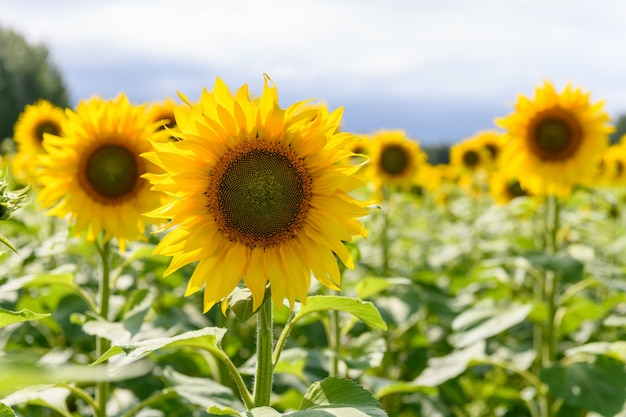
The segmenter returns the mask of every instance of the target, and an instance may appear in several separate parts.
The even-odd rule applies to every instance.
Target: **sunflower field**
[[[357,134],[342,130],[342,111],[309,100],[280,107],[277,88],[267,75],[261,95],[252,95],[246,85],[232,91],[220,78],[195,101],[186,97],[149,104],[132,104],[124,94],[110,100],[98,97],[83,100],[73,109],[60,109],[43,100],[25,107],[3,152],[0,202],[0,417],[158,416],[305,417],[593,417],[626,416],[626,222],[621,209],[626,198],[626,143],[609,144],[608,136],[614,129],[601,101],[591,101],[590,93],[569,84],[560,91],[545,80],[530,96],[520,95],[509,115],[494,115],[494,124],[450,146],[450,163],[432,165],[417,140],[399,129]]]

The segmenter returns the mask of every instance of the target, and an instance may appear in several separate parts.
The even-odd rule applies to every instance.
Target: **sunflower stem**
[[[272,389],[273,377],[273,365],[272,361],[273,341],[273,308],[270,300],[265,300],[258,312],[257,317],[257,365],[254,392],[254,407],[269,406]]]
[[[110,290],[110,273],[111,267],[110,262],[111,254],[110,241],[105,241],[102,246],[96,245],[101,256],[102,260],[102,272],[99,291],[99,301],[100,303],[99,314],[102,319],[108,320],[109,312]],[[96,392],[96,397],[98,417],[106,417],[106,406],[108,401],[109,391],[109,383],[106,381],[101,381],[97,383]],[[99,359],[109,348],[110,346],[109,340],[103,337],[97,337],[96,342],[96,355]]]
[[[540,359],[540,368],[545,368],[551,365],[556,359],[557,347],[557,326],[555,325],[557,320],[557,294],[559,286],[559,274],[552,270],[545,271],[544,280],[541,286],[541,300],[547,308],[547,317],[542,327],[541,338],[538,346],[540,350],[537,352]],[[558,249],[557,237],[560,219],[559,216],[559,202],[556,196],[552,195],[548,197],[546,209],[546,252],[550,255],[555,255]],[[542,417],[550,417],[554,415],[558,407],[555,406],[555,397],[549,390],[540,396]]]
[[[389,272],[389,245],[390,247],[388,232],[389,234],[389,216],[388,212],[390,208],[389,207],[389,195],[390,193],[386,185],[384,185],[381,190],[383,207],[381,213],[383,222],[382,223],[382,229],[380,233],[381,244],[382,266],[382,276],[388,276]]]

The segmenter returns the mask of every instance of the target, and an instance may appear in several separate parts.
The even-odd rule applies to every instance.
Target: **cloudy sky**
[[[211,87],[216,77],[223,78],[233,91],[247,83],[254,94],[261,93],[264,72],[270,75],[278,88],[281,107],[310,97],[324,100],[331,108],[344,107],[344,130],[367,133],[382,129],[404,129],[409,136],[425,144],[451,143],[493,127],[493,118],[508,115],[518,94],[530,95],[544,79],[554,82],[560,90],[568,81],[591,92],[592,101],[603,100],[613,118],[626,112],[626,57],[623,42],[626,38],[626,3],[622,0],[393,0],[116,0],[100,1],[0,0],[0,26],[14,29],[32,43],[44,43],[64,75],[74,103],[96,94],[111,98],[123,91],[136,103],[176,96],[177,90],[196,100],[204,86]]]

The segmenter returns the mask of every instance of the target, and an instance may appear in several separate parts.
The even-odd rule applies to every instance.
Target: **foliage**
[[[28,43],[24,37],[9,28],[0,28],[0,140],[12,137],[14,124],[26,105],[34,103],[39,99],[45,99],[60,107],[69,107],[68,91],[60,71],[52,61],[47,48],[43,45],[35,45]]]
[[[546,201],[521,198],[506,206],[495,205],[487,195],[469,195],[458,190],[441,206],[432,195],[390,194],[383,212],[374,210],[365,221],[371,236],[349,246],[358,261],[355,270],[344,270],[341,296],[316,286],[306,305],[275,310],[274,382],[270,406],[246,408],[239,393],[253,385],[255,366],[255,324],[258,314],[250,310],[250,293],[241,287],[230,298],[231,311],[223,317],[218,307],[201,315],[201,296],[182,297],[189,271],[186,267],[163,279],[167,258],[151,255],[158,238],[130,245],[126,253],[113,250],[111,286],[112,315],[108,321],[94,313],[100,258],[95,247],[69,235],[64,225],[26,205],[1,226],[20,253],[5,253],[0,259],[3,275],[0,279],[0,339],[4,354],[0,361],[0,413],[21,416],[91,415],[93,406],[89,401],[99,380],[111,386],[110,415],[146,415],[307,416],[537,416],[618,416],[626,403],[626,349],[624,339],[626,287],[623,283],[624,220],[612,211],[610,201],[623,198],[623,190],[615,189],[602,194],[578,190],[570,200],[561,202],[556,252],[546,250]],[[558,275],[553,299],[541,298],[536,289]],[[99,356],[95,354],[95,338],[107,338],[111,348]],[[241,386],[231,377],[233,370],[241,375]],[[387,273],[383,273],[383,256],[388,256]]]

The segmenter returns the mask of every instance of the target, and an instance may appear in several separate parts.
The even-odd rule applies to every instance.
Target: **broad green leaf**
[[[0,403],[0,417],[16,417],[16,415],[14,411],[8,406],[3,403]]]
[[[371,328],[386,330],[387,326],[383,320],[375,306],[371,302],[367,302],[354,298],[339,296],[332,296],[320,295],[308,297],[306,305],[301,305],[293,320],[294,323],[306,315],[318,312],[323,312],[333,310],[341,311],[349,313],[360,319]]]
[[[348,345],[347,357],[343,358],[347,364],[349,369],[359,369],[364,370],[378,367],[381,363],[384,355],[387,349],[387,345],[385,339],[380,334],[373,332],[364,332]]]
[[[520,304],[514,303],[503,309],[492,309],[487,319],[474,326],[468,326],[470,328],[462,332],[458,332],[450,335],[449,340],[452,345],[456,347],[461,348],[471,345],[480,340],[483,340],[500,333],[524,321],[532,309],[532,305],[528,304]],[[463,313],[459,316],[458,320],[464,320],[463,316],[466,314],[472,314],[478,307]],[[453,327],[458,328],[457,324],[453,322]]]
[[[373,394],[351,380],[335,377],[329,377],[312,385],[304,396],[300,411],[291,415],[300,417],[322,415],[321,412],[325,412],[333,416],[360,416],[383,417],[388,415],[380,408],[380,404]],[[314,409],[318,414],[313,413]]]
[[[437,386],[447,381],[460,375],[465,371],[472,360],[479,359],[485,355],[486,344],[484,340],[481,340],[476,343],[466,348],[454,351],[445,357],[433,358],[428,361],[428,367],[422,371],[420,375],[412,382],[419,386]]]
[[[333,377],[328,377],[321,381],[312,384],[305,395],[300,409],[302,410],[327,405],[354,405],[366,407],[379,407],[380,403],[371,393],[353,381],[348,379]]]
[[[560,325],[560,334],[564,335],[568,335],[578,330],[584,322],[599,320],[604,317],[614,306],[614,302],[598,302],[588,297],[584,294],[577,294],[568,301],[567,305],[561,307],[564,311]]]
[[[51,285],[55,284],[67,286],[75,286],[74,279],[74,274],[65,272],[63,273],[44,273],[24,276],[9,280],[0,287],[0,291],[16,291],[22,288],[30,286]]]
[[[236,397],[231,388],[222,385],[212,379],[195,377],[188,376],[175,371],[170,367],[166,367],[163,371],[163,375],[169,388],[173,390],[183,399],[191,404],[197,405],[207,409],[215,407],[225,413],[224,415],[238,415],[235,409],[243,410],[245,407],[241,401]]]
[[[70,393],[69,389],[60,387],[56,387],[53,385],[38,385],[16,391],[5,397],[2,400],[5,405],[16,405],[29,404],[36,405],[54,410],[58,410],[66,415],[69,414],[66,404],[66,400]]]
[[[280,417],[283,415],[282,414],[270,407],[256,407],[251,410],[247,411],[244,415],[247,417]]]
[[[50,316],[50,314],[45,314],[35,313],[27,309],[23,309],[19,311],[11,311],[0,307],[0,328],[2,328],[9,324],[39,319]]]
[[[412,283],[411,279],[400,277],[367,277],[360,280],[356,283],[355,289],[358,297],[364,299],[371,297],[380,293],[391,287],[395,287],[401,285],[411,285]]]
[[[566,404],[596,412],[606,417],[614,416],[621,411],[626,399],[626,367],[622,361],[608,356],[600,355],[589,361],[572,363],[567,365],[556,364],[551,367],[543,369],[541,373],[542,380],[547,384],[551,392],[563,399]]]
[[[3,357],[0,363],[0,395],[13,392],[20,388],[42,384],[90,382],[123,380],[140,376],[150,371],[152,367],[149,363],[142,361],[131,364],[114,371],[105,366],[92,366],[68,364],[64,365],[45,366],[34,363],[25,362],[19,358],[15,358],[11,355]]]
[[[330,377],[311,385],[306,393],[299,411],[282,414],[270,407],[259,407],[245,412],[245,417],[278,417],[282,416],[297,417],[387,417],[386,413],[381,409],[378,400],[368,391],[351,380],[334,377]]]
[[[594,342],[588,343],[566,350],[565,353],[568,356],[572,356],[582,354],[605,355],[615,357],[626,363],[626,341],[616,341],[612,342]]]
[[[583,276],[584,264],[578,260],[567,254],[559,254],[553,255],[545,253],[531,253],[526,255],[526,258],[536,267],[553,271],[562,276],[565,281],[572,282],[577,282],[581,280]]]
[[[112,357],[121,353],[125,353],[129,359],[133,360],[141,358],[152,352],[163,348],[174,347],[193,347],[211,351],[221,350],[219,345],[226,331],[224,328],[208,327],[203,329],[187,332],[173,337],[169,337],[150,339],[128,344],[113,346],[91,365],[96,365]]]
[[[208,414],[212,416],[216,415],[219,416],[230,416],[241,417],[241,414],[238,412],[229,407],[224,407],[212,406],[207,409]]]
[[[374,394],[376,398],[380,399],[385,396],[395,394],[401,394],[419,392],[431,395],[436,395],[437,391],[437,388],[417,385],[410,381],[401,381],[397,379],[391,379],[373,376],[365,374],[360,379]]]

